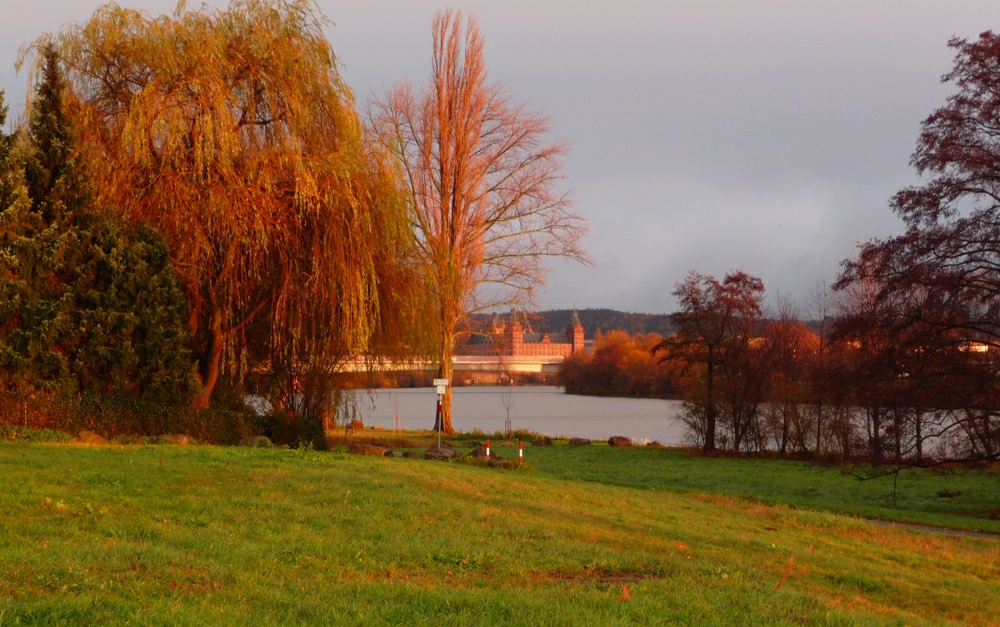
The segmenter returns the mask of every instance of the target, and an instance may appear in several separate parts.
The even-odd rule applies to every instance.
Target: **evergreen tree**
[[[0,90],[0,339],[6,340],[23,322],[26,300],[30,300],[30,290],[24,277],[26,256],[21,249],[26,242],[22,236],[25,232],[39,225],[35,215],[30,210],[31,204],[24,181],[23,163],[15,135],[7,135],[3,131],[8,111],[3,94]],[[0,341],[0,383],[9,388],[11,374],[20,370],[23,364],[23,356],[6,341]]]
[[[147,226],[130,231],[109,212],[96,209],[75,149],[74,129],[66,108],[66,89],[56,52],[46,48],[42,73],[23,142],[4,136],[7,161],[5,196],[0,197],[0,292],[6,296],[3,312],[11,322],[0,328],[0,359],[9,383],[15,378],[32,386],[78,392],[130,394],[166,402],[186,402],[194,392],[193,368],[188,347],[186,300],[169,262],[169,250],[162,236]]]

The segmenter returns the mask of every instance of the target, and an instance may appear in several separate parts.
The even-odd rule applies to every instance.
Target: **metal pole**
[[[439,394],[438,396],[436,414],[436,421],[438,428],[438,449],[440,450],[441,446],[442,414],[442,396]]]

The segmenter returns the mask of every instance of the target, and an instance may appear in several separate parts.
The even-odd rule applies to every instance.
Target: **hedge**
[[[108,439],[124,436],[151,437],[167,434],[185,434],[200,442],[221,445],[235,445],[245,438],[260,435],[267,436],[275,444],[295,446],[306,443],[319,450],[327,449],[322,423],[318,418],[286,416],[278,414],[258,415],[253,413],[157,404],[129,397],[90,394],[75,398],[42,392],[0,391],[0,424],[37,430],[47,429],[75,434],[83,430],[92,431]]]

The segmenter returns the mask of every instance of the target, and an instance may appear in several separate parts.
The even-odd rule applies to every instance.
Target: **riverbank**
[[[442,462],[275,449],[157,446],[90,448],[62,445],[0,443],[0,468],[7,487],[0,496],[0,620],[11,623],[80,624],[409,624],[462,625],[491,624],[881,625],[994,624],[1000,589],[995,584],[1000,542],[957,538],[878,527],[853,518],[769,504],[756,499],[635,488],[557,477],[545,468],[561,454],[584,455],[564,446],[529,450],[537,472],[519,473]],[[619,456],[622,476],[630,464],[650,475],[665,468],[647,465],[661,452],[661,463],[685,463],[670,451],[581,447],[598,460],[607,451]]]

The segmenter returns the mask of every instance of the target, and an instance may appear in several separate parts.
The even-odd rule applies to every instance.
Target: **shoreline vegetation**
[[[850,516],[814,511],[746,490],[778,487],[794,502],[810,484],[829,498],[830,484],[847,479],[835,471],[790,462],[701,458],[679,450],[650,447],[569,446],[558,442],[525,450],[534,472],[511,472],[453,463],[286,449],[129,444],[95,448],[7,440],[0,443],[0,468],[11,487],[0,496],[0,610],[6,623],[70,623],[279,624],[514,624],[883,625],[996,624],[998,541],[881,527]],[[983,478],[927,473],[914,483],[933,491],[944,485],[962,496],[935,499],[950,507],[960,503]],[[356,439],[382,439],[402,436],[364,431]],[[452,443],[468,449],[476,440],[468,433]],[[719,486],[728,481],[738,491],[727,495]]]

